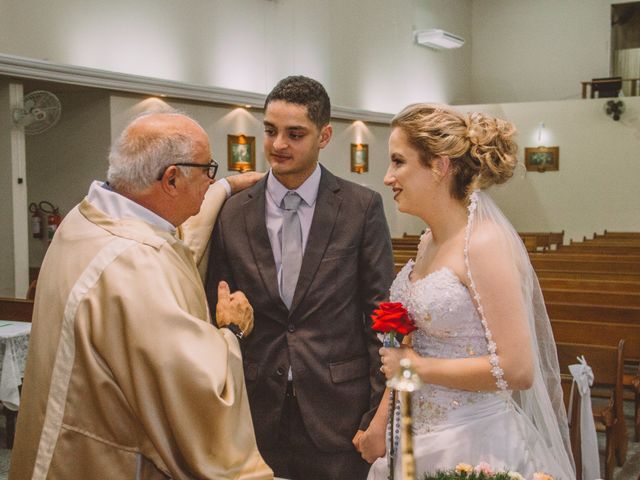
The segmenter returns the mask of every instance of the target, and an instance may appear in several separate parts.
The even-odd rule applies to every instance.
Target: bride
[[[383,182],[392,189],[399,211],[420,217],[430,228],[421,238],[416,259],[408,261],[391,286],[390,301],[402,302],[418,328],[401,348],[381,348],[382,370],[388,379],[397,373],[400,359],[407,356],[424,385],[412,395],[413,431],[417,478],[436,471],[454,469],[458,463],[472,464],[487,463],[496,471],[515,470],[527,478],[540,471],[565,480],[575,478],[562,397],[556,351],[539,284],[517,233],[482,188],[505,182],[512,176],[516,163],[515,129],[510,123],[478,113],[464,116],[442,106],[415,104],[406,108],[393,119],[389,147],[391,162]],[[365,459],[373,463],[368,479],[385,480],[389,477],[389,441],[400,451],[398,435],[386,431],[389,409],[383,402],[368,430],[353,441]],[[396,478],[400,478],[400,461],[395,461]]]

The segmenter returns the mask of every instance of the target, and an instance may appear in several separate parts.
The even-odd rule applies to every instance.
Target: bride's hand
[[[367,430],[363,432],[359,430],[358,442],[356,449],[360,452],[363,459],[369,463],[373,463],[376,459],[384,456],[386,452],[385,436],[386,424],[383,424],[380,429],[372,422]]]
[[[412,348],[407,345],[403,345],[399,348],[392,348],[382,347],[379,351],[381,358],[382,365],[380,370],[385,376],[388,379],[392,378],[396,373],[400,367],[400,360],[403,358],[408,357],[413,360],[415,353]]]

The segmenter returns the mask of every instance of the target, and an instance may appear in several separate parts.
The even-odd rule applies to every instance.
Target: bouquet
[[[396,347],[400,345],[395,340],[396,334],[406,335],[417,329],[402,303],[396,302],[380,302],[378,309],[374,310],[371,316],[373,322],[372,329],[383,334],[382,342],[385,347]],[[389,448],[387,452],[390,469],[390,478],[393,478],[395,458],[398,446],[400,418],[400,406],[396,399],[396,390],[392,388],[390,392],[389,413],[389,419],[390,425],[387,431]]]
[[[385,335],[384,346],[395,346],[395,338],[397,334],[406,335],[413,331],[417,328],[402,303],[398,302],[380,302],[378,309],[374,310],[371,317],[373,321],[372,329]]]
[[[453,470],[444,471],[440,470],[433,474],[425,474],[422,480],[526,480],[520,473],[513,471],[494,471],[489,464],[482,462],[474,467],[471,465],[463,463],[458,464]],[[536,472],[531,480],[554,480],[552,476],[541,472]]]

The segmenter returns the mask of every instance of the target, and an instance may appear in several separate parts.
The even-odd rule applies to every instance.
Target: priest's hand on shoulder
[[[254,318],[253,313],[253,309],[245,295],[240,291],[231,292],[227,282],[221,281],[218,286],[218,302],[216,306],[216,322],[219,328],[228,327],[240,338],[247,335],[252,331]],[[234,325],[238,328],[231,327]]]
[[[246,172],[241,174],[228,176],[226,179],[230,186],[232,194],[254,185],[256,183],[265,175],[265,173],[257,172]]]

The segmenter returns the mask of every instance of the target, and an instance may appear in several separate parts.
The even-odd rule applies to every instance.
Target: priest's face
[[[273,173],[278,180],[289,189],[294,189],[301,185],[315,170],[318,160],[320,150],[328,144],[332,134],[332,127],[328,124],[320,128],[309,118],[307,107],[302,105],[290,103],[282,100],[275,100],[268,104],[265,112],[264,125],[264,148],[265,156],[269,162]]]
[[[211,153],[208,139],[204,131],[194,137],[194,152],[193,163],[203,165],[203,168],[196,167],[188,168],[188,172],[185,176],[183,186],[183,200],[185,220],[191,216],[195,215],[199,212],[207,190],[214,180],[209,178],[207,166],[211,163]]]

